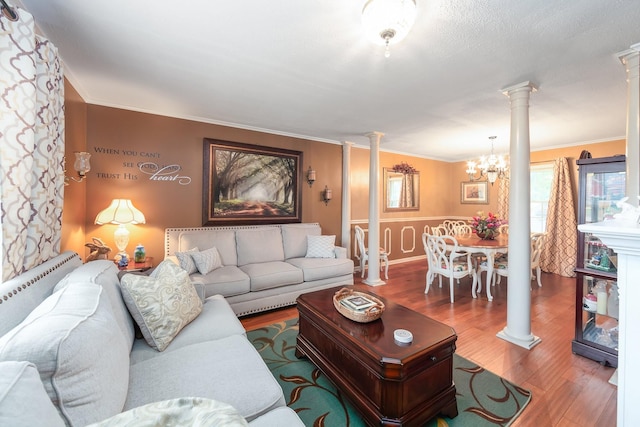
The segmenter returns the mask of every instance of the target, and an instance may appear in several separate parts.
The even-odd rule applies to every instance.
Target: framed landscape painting
[[[260,224],[301,222],[302,217],[301,212],[302,152],[205,138],[203,144],[203,225],[217,225]]]
[[[488,204],[489,200],[488,181],[469,181],[467,182],[461,182],[461,204]]]

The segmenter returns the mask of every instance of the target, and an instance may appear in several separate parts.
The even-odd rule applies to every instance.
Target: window
[[[530,186],[531,196],[530,205],[531,227],[531,232],[545,232],[549,198],[553,180],[553,163],[543,163],[539,164],[531,165],[530,170]]]

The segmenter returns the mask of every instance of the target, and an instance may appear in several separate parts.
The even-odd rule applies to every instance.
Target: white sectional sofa
[[[191,273],[191,279],[204,286],[206,296],[218,294],[224,296],[238,316],[295,304],[296,298],[302,293],[336,286],[353,284],[354,263],[347,255],[347,249],[335,245],[335,236],[323,236],[320,225],[315,223],[249,226],[202,227],[188,228],[169,228],[165,230],[165,257],[170,257]],[[195,253],[199,254],[213,250],[219,257],[218,267],[210,271],[185,264]]]
[[[303,426],[297,414],[286,406],[282,390],[254,347],[246,338],[244,329],[225,299],[217,294],[203,300],[185,272],[173,263],[164,262],[149,276],[127,274],[118,280],[118,270],[113,262],[104,260],[83,264],[77,254],[68,251],[0,286],[0,426],[84,426],[97,423],[102,426],[127,424],[127,418],[141,422],[148,416],[151,420],[144,425],[162,425],[172,418],[176,425],[191,425],[194,418],[215,420],[221,417],[231,425],[249,425],[253,427]],[[144,338],[136,338],[136,326]]]

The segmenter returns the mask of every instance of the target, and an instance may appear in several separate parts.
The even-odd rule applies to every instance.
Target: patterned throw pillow
[[[184,270],[189,274],[196,273],[198,271],[193,259],[192,256],[193,253],[196,253],[200,250],[196,247],[195,247],[185,252],[176,252],[175,254],[179,261],[180,267]]]
[[[193,397],[185,397],[170,400],[155,402],[126,411],[106,420],[86,427],[109,427],[130,426],[163,427],[168,425],[179,426],[205,426],[248,427],[247,421],[232,406],[225,403],[209,399]]]
[[[324,235],[319,236],[307,235],[307,249],[306,258],[335,258],[335,235],[324,236]]]
[[[222,266],[220,255],[216,247],[213,247],[204,251],[191,253],[191,257],[192,257],[199,272],[204,275]]]
[[[123,298],[131,314],[140,327],[142,334],[149,345],[159,351],[163,351],[183,328],[199,315],[202,310],[202,302],[197,293],[186,272],[172,261],[166,259],[156,268],[150,276],[146,276],[129,274],[122,277],[121,284]]]

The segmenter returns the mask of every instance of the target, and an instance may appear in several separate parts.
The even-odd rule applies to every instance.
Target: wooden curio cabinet
[[[618,351],[618,299],[617,276],[617,254],[608,248],[596,237],[588,233],[578,232],[578,255],[577,264],[575,337],[572,343],[573,352],[607,365],[617,367]],[[576,160],[579,170],[579,191],[578,224],[600,222],[612,217],[621,210],[615,204],[625,195],[625,155],[611,157]]]

